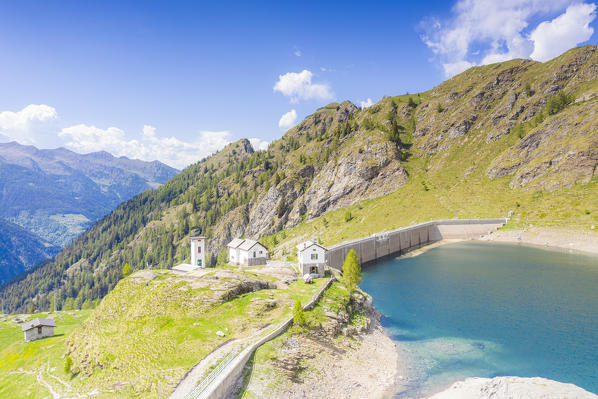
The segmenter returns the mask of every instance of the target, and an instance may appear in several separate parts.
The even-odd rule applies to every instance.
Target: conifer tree
[[[347,255],[343,265],[343,281],[345,285],[349,291],[350,300],[352,300],[353,293],[355,289],[362,279],[361,276],[361,265],[358,257],[355,251],[352,248]]]

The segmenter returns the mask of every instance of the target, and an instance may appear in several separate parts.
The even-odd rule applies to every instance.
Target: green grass
[[[299,279],[283,289],[264,289],[244,294],[225,302],[218,301],[217,297],[221,292],[212,290],[214,284],[227,283],[227,279],[222,277],[208,287],[194,288],[189,281],[163,274],[161,278],[150,281],[147,285],[132,278],[125,279],[106,297],[86,322],[70,339],[73,349],[72,355],[76,367],[80,367],[82,371],[73,381],[76,391],[82,394],[97,389],[100,397],[164,397],[168,395],[187,371],[218,346],[226,341],[250,336],[265,326],[277,324],[291,315],[291,308],[297,298],[306,304],[324,284],[327,279],[316,279],[315,284],[306,285]],[[263,278],[261,274],[242,272],[237,269],[236,273],[252,277]],[[226,338],[216,335],[217,330],[225,332]],[[276,300],[276,306],[268,305]]]
[[[82,323],[89,316],[90,310],[56,312],[56,321],[55,336],[25,343],[20,324],[7,321],[0,321],[0,398],[35,398],[50,397],[50,391],[39,382],[38,378],[49,383],[54,386],[61,387],[62,392],[69,393],[68,386],[71,381],[71,375],[64,372],[64,361],[63,356],[66,351],[65,342],[70,333]],[[42,313],[31,317],[48,317]]]

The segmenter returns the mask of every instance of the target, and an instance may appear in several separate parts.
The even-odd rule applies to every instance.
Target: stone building
[[[51,337],[54,336],[54,327],[56,327],[56,323],[53,319],[37,318],[22,324],[22,330],[24,334],[25,341],[30,341],[47,337]]]

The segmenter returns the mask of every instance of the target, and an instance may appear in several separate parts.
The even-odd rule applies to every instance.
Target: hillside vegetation
[[[65,344],[68,337],[89,315],[90,310],[56,312],[50,315],[44,314],[22,315],[12,316],[0,315],[0,398],[24,398],[28,397],[39,398],[52,397],[50,388],[56,392],[68,394],[72,393],[70,386],[71,374],[64,370],[66,345]],[[50,317],[56,321],[55,336],[25,343],[20,323],[26,319],[32,319],[37,317],[46,318]]]
[[[44,242],[38,237],[23,229],[19,226],[0,219],[0,282],[4,282],[28,269],[58,253],[60,248]]]
[[[160,185],[176,174],[177,170],[157,161],[151,162],[130,159],[123,157],[117,158],[106,152],[79,154],[63,148],[53,149],[41,149],[12,142],[0,144],[0,217],[18,225],[47,242],[63,248],[86,230],[97,220],[111,211],[119,204],[143,191]]]
[[[53,391],[59,396],[69,397],[126,398],[133,397],[166,398],[190,369],[213,350],[230,341],[249,338],[289,317],[296,299],[306,304],[323,286],[327,279],[316,279],[314,284],[304,284],[289,267],[256,270],[219,269],[180,276],[169,270],[140,271],[122,280],[91,313],[85,310],[74,331],[67,316],[76,312],[59,312],[57,333],[62,335],[28,343],[22,343],[22,333],[12,328],[8,330],[0,329],[0,345],[6,336],[5,348],[0,354],[1,397],[25,397],[31,391],[35,397],[43,397]],[[19,369],[15,382],[10,381],[9,366]],[[69,373],[64,369],[67,357],[71,360]],[[44,383],[34,382],[38,375],[42,376]]]
[[[316,235],[327,245],[348,239],[431,219],[461,217],[498,217],[513,211],[515,223],[551,226],[590,232],[590,225],[598,223],[598,56],[595,45],[570,50],[546,64],[527,60],[514,60],[470,69],[424,93],[384,98],[374,106],[361,110],[349,102],[330,104],[316,111],[265,150],[255,152],[244,139],[189,167],[157,190],[147,191],[121,205],[48,263],[16,281],[2,286],[2,296],[12,311],[26,308],[31,302],[41,309],[48,309],[51,292],[56,290],[59,304],[72,297],[74,307],[105,296],[121,277],[122,264],[129,263],[134,269],[170,267],[189,258],[188,238],[191,233],[207,234],[213,265],[224,245],[234,236],[261,237],[277,256],[289,256],[298,241]]]

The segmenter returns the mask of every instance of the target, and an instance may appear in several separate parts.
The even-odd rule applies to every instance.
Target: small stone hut
[[[47,337],[51,337],[54,336],[54,327],[56,327],[56,323],[53,319],[37,318],[22,324],[22,330],[24,334],[25,341],[30,341]]]

